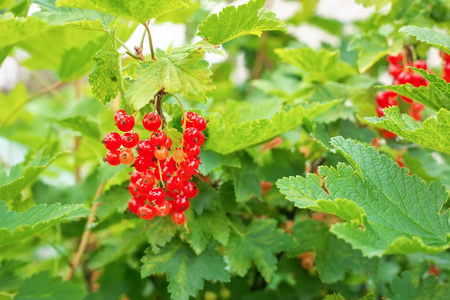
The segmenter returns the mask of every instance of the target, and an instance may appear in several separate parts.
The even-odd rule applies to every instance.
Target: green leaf
[[[375,6],[377,10],[383,7],[388,4],[393,2],[393,0],[356,0],[356,3],[361,4],[365,7],[368,7]]]
[[[84,205],[62,205],[58,203],[48,206],[43,204],[32,207],[25,212],[20,212],[8,211],[8,208],[5,202],[0,201],[0,246],[19,241],[27,237],[31,236],[40,231],[51,227],[56,224],[77,218],[86,216],[92,212],[88,209],[84,208]]]
[[[177,227],[171,220],[171,216],[161,218],[156,218],[147,223],[145,233],[148,239],[149,244],[151,245],[154,253],[158,252],[160,247],[164,247],[167,243],[171,241],[177,231]]]
[[[423,76],[429,82],[427,86],[415,87],[409,84],[388,86],[382,86],[382,88],[388,89],[405,96],[415,101],[419,102],[428,107],[438,112],[442,107],[450,111],[450,83],[447,83],[444,79],[440,78],[433,74],[429,73],[423,69],[411,68]]]
[[[142,260],[141,275],[143,278],[155,274],[162,273],[166,273],[169,283],[168,290],[171,294],[171,299],[186,300],[191,296],[195,296],[198,291],[203,288],[204,280],[212,280],[222,282],[227,282],[231,279],[226,269],[226,265],[222,256],[214,250],[209,249],[197,255],[185,244],[179,241],[175,241],[165,247],[157,254],[153,254],[148,250]]]
[[[283,133],[294,129],[303,123],[303,117],[313,118],[328,110],[341,101],[333,101],[328,103],[316,105],[309,108],[301,106],[294,107],[288,111],[282,111],[274,115],[271,120],[266,119],[262,119],[251,121],[247,121],[237,124],[230,124],[226,123],[223,117],[212,119],[209,125],[209,132],[208,141],[205,146],[205,148],[225,155],[260,143],[273,138]]]
[[[163,131],[166,133],[167,137],[171,139],[173,143],[172,145],[172,149],[176,149],[176,148],[180,147],[182,139],[183,139],[183,133],[182,133],[175,128],[169,128],[165,127]]]
[[[87,28],[95,30],[104,30],[108,28],[110,24],[114,19],[114,17],[108,14],[92,10],[74,8],[60,7],[56,6],[56,0],[33,0],[34,3],[38,4],[41,9],[40,11],[33,14],[33,17],[46,21],[50,25],[64,25],[68,24],[74,26],[78,26],[83,25],[80,27],[87,29]]]
[[[39,34],[47,31],[55,27],[48,26],[44,21],[32,17],[22,18],[15,18],[13,14],[9,13],[0,16],[0,48],[16,44],[17,43],[28,38]]]
[[[119,91],[123,97],[125,93],[124,88],[124,84],[121,69],[121,56],[118,52],[115,42],[115,33],[112,31],[107,42],[103,48],[95,54],[94,58],[95,64],[93,69],[89,77],[89,82],[92,88],[92,91],[96,98],[104,105],[116,97]]]
[[[386,37],[382,35],[377,32],[372,31],[367,35],[354,37],[348,45],[348,50],[354,50],[359,49],[358,59],[357,63],[359,72],[363,73],[375,64],[379,60],[388,54],[389,46]]]
[[[202,253],[213,238],[222,245],[226,245],[230,234],[230,230],[225,212],[216,210],[217,211],[207,211],[200,215],[191,214],[187,217],[189,220],[189,227],[190,231],[188,235],[188,241],[194,251],[198,254]]]
[[[233,6],[227,6],[220,13],[211,15],[198,26],[198,31],[197,35],[207,40],[214,45],[218,45],[247,34],[251,34],[259,36],[261,35],[263,31],[272,31],[276,30],[288,33],[287,26],[280,19],[276,18],[275,13],[260,8],[262,8],[266,1],[267,0],[252,0],[247,3],[237,7]]]
[[[0,172],[0,200],[11,200],[18,196],[24,188],[34,181],[43,170],[56,159],[64,153],[56,153],[57,149],[54,143],[50,143],[46,146],[35,153],[29,153],[30,157],[30,161],[25,161],[24,163],[16,165],[11,169],[9,176]]]
[[[368,147],[340,137],[332,138],[332,144],[349,161],[350,165],[338,164],[337,168],[331,167],[320,167],[319,174],[326,177],[326,188],[329,194],[324,191],[321,186],[321,179],[316,175],[309,174],[306,178],[300,177],[290,177],[279,180],[277,184],[283,194],[299,208],[307,208],[337,215],[348,222],[337,223],[331,227],[331,233],[351,244],[353,248],[361,250],[365,256],[380,256],[384,254],[424,252],[434,254],[446,249],[449,244],[449,229],[448,216],[438,214],[447,197],[445,188],[438,180],[428,184],[422,181],[416,176],[409,176],[407,169],[401,168],[385,155],[380,155],[374,147]]]
[[[138,21],[142,23],[172,11],[186,7],[185,1],[177,0],[167,0],[163,1],[157,0],[133,0],[135,1],[117,0],[104,1],[102,0],[58,0],[56,4],[59,6],[63,6],[88,9],[100,11],[116,16],[124,18]]]
[[[261,200],[262,199],[260,182],[255,174],[250,174],[245,172],[241,169],[234,169],[233,173],[234,177],[235,190],[236,202],[245,202],[253,196]]]
[[[205,51],[217,51],[214,47],[203,41],[192,45],[176,48],[167,53],[159,49],[156,50],[157,59],[139,63],[137,70],[138,79],[133,81],[129,87],[127,94],[129,105],[138,110],[145,106],[162,89],[169,93],[177,93],[183,96],[202,102],[206,102],[206,93],[212,90],[214,87],[210,78],[212,72],[208,69],[209,63],[204,59],[205,55]]]
[[[450,54],[450,37],[447,33],[438,32],[428,28],[423,28],[416,26],[411,25],[400,28],[399,32],[403,32],[413,36],[418,40],[426,43],[436,47],[444,51],[445,52]]]
[[[450,113],[447,109],[442,109],[437,113],[436,117],[432,117],[424,121],[424,123],[420,124],[415,121],[407,114],[400,114],[399,107],[395,106],[390,108],[384,109],[385,116],[381,118],[375,117],[366,117],[367,121],[392,132],[406,139],[431,149],[450,154]]]
[[[355,71],[348,63],[339,61],[339,51],[328,51],[324,49],[317,51],[307,47],[297,49],[276,49],[275,52],[284,62],[291,64],[300,69],[301,75],[305,77],[306,80],[311,81],[318,81],[324,83],[327,81],[336,81],[357,73]]]
[[[270,281],[276,269],[277,261],[275,254],[290,248],[292,244],[291,239],[282,229],[277,228],[277,222],[272,219],[260,219],[258,220],[253,220],[248,227],[241,231],[241,229],[235,231],[230,237],[226,251],[226,255],[232,270],[241,276],[245,275],[251,266],[253,261],[260,272],[266,281]]]
[[[300,254],[311,251],[315,251],[315,263],[321,279],[324,283],[332,283],[344,279],[347,271],[356,272],[363,276],[368,269],[370,274],[377,272],[378,260],[374,258],[370,259],[363,257],[361,252],[357,250],[353,250],[351,246],[329,232],[329,228],[325,223],[310,219],[295,224],[292,229],[294,239],[297,245],[289,251],[291,256],[297,256]]]
[[[213,201],[219,199],[220,197],[219,193],[210,184],[199,181],[196,183],[199,190],[199,193],[192,202],[191,205],[197,214],[202,214],[204,210],[213,210],[215,209]],[[202,165],[203,163],[203,157],[202,159]],[[202,152],[203,154],[203,149]]]
[[[58,124],[62,126],[79,132],[86,136],[91,137],[95,139],[100,139],[100,127],[98,122],[93,117],[89,116],[78,116],[74,117],[70,117],[58,120]]]
[[[84,299],[86,292],[84,288],[69,281],[63,281],[61,277],[51,277],[50,272],[48,271],[43,271],[32,276],[24,280],[17,293],[14,298],[17,300],[29,300],[42,299],[55,300],[59,299],[72,300],[79,300]]]
[[[199,167],[200,172],[204,175],[208,175],[212,171],[222,166],[228,166],[233,167],[240,168],[241,165],[239,160],[236,156],[230,155],[223,155],[213,151],[209,150],[201,150],[201,160],[202,162]]]
[[[95,202],[101,203],[96,212],[96,216],[102,220],[112,215],[117,212],[122,214],[128,207],[128,200],[130,199],[130,195],[128,189],[123,185],[115,185],[101,195]]]
[[[399,300],[408,299],[412,300],[431,299],[447,299],[450,292],[450,283],[443,284],[439,284],[439,279],[433,275],[429,275],[423,279],[415,278],[410,271],[403,271],[400,277],[395,278],[391,285],[391,300]]]

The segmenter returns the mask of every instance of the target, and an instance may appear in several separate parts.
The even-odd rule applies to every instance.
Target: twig
[[[115,37],[116,41],[120,43],[126,50],[126,53],[130,56],[138,60],[142,60],[139,57],[132,53],[132,51],[117,37]]]
[[[149,44],[151,52],[151,58],[154,59],[155,59],[155,55],[153,47],[152,39],[149,27],[144,21],[142,24],[146,29],[148,36],[149,40]]]
[[[92,206],[92,212],[89,216],[87,222],[85,226],[85,230],[83,234],[77,251],[74,256],[73,260],[71,264],[71,269],[67,277],[67,280],[71,280],[73,276],[75,271],[80,263],[83,255],[85,251],[91,232],[91,226],[95,220],[95,214],[97,209],[100,204],[99,202],[94,202]],[[94,201],[99,198],[103,191],[105,185],[104,181],[97,190]]]
[[[162,104],[162,98],[166,93],[164,92],[164,88],[163,88],[155,95],[154,100],[155,105],[154,108],[157,113],[160,117],[162,121],[162,127],[160,128],[164,129],[166,125],[166,120],[164,116],[161,104]]]
[[[3,121],[0,126],[0,129],[4,128],[9,121],[27,104],[45,94],[49,92],[62,86],[64,84],[60,82],[56,82],[51,85],[39,91],[38,92],[31,96],[25,101],[21,103],[16,107],[14,111],[7,116]]]
[[[261,75],[264,68],[264,64],[266,56],[266,46],[268,38],[268,33],[269,32],[265,31],[262,34],[258,50],[253,67],[252,74],[252,79],[258,79],[262,76]]]

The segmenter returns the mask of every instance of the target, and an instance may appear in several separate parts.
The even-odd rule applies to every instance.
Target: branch
[[[97,209],[100,204],[99,202],[94,202],[92,206],[92,212],[89,216],[87,222],[85,226],[85,230],[83,234],[77,251],[74,256],[73,260],[71,264],[71,269],[67,277],[67,280],[71,280],[73,276],[75,271],[80,263],[87,246],[91,232],[91,227],[95,220],[95,214]],[[99,198],[102,193],[103,189],[105,185],[104,181],[99,187],[96,192],[95,199]]]

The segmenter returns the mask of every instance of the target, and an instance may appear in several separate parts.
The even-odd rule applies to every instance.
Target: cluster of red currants
[[[159,115],[154,112],[146,114],[143,119],[143,127],[152,133],[150,138],[141,140],[136,132],[131,131],[136,123],[134,117],[127,114],[122,110],[118,110],[114,117],[118,130],[125,132],[122,136],[116,132],[109,132],[102,141],[108,150],[105,160],[111,165],[130,164],[136,169],[131,174],[128,189],[132,197],[128,203],[128,207],[131,212],[146,220],[151,220],[157,215],[161,217],[172,215],[172,221],[179,226],[185,222],[184,212],[189,208],[190,200],[198,195],[197,186],[190,180],[194,174],[199,173],[198,168],[200,164],[200,148],[206,139],[203,133],[207,125],[205,119],[194,112],[187,112],[182,121],[184,131],[180,146],[172,151],[172,140],[161,129],[162,121]],[[134,147],[138,156],[132,152]]]
[[[410,66],[422,69],[427,70],[427,63],[423,60],[418,60],[413,63],[411,62],[405,61],[405,57],[402,52],[394,56],[390,55],[386,56],[389,63],[388,70],[394,80],[392,84],[396,85],[409,83],[416,87],[425,86],[429,83],[421,75],[408,68]],[[383,109],[393,106],[398,106],[398,94],[392,91],[382,91],[377,93],[376,98],[377,105],[376,110],[379,117],[385,116],[384,115]],[[413,119],[420,121],[422,117],[421,113],[424,108],[422,104],[416,102],[411,99],[401,95],[401,99],[411,104],[411,106],[408,112]],[[390,139],[395,138],[395,134],[386,130],[380,130],[385,138]]]
[[[443,76],[442,78],[447,81],[445,82],[450,82],[450,55],[442,51],[440,51],[440,56],[442,57],[443,61]]]

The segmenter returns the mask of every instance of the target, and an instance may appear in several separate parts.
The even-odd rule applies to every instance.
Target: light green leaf
[[[100,139],[100,128],[99,124],[96,119],[90,116],[77,116],[75,117],[70,117],[62,119],[57,121],[59,125],[79,132],[86,136],[91,137],[95,139]]]
[[[353,248],[361,250],[365,256],[380,256],[384,254],[424,252],[434,254],[444,250],[449,246],[450,232],[448,216],[437,214],[448,197],[445,188],[438,180],[428,184],[422,181],[416,176],[409,176],[407,169],[401,168],[385,155],[380,155],[374,147],[368,147],[340,137],[332,138],[332,144],[349,161],[350,165],[340,164],[336,168],[330,167],[320,167],[319,174],[326,177],[326,188],[329,194],[322,189],[320,178],[316,175],[309,174],[306,178],[300,177],[292,177],[279,180],[277,184],[283,194],[299,208],[308,208],[319,211],[335,214],[348,222],[337,223],[331,227],[331,233],[351,244]]]
[[[423,279],[415,278],[410,271],[403,271],[400,277],[395,278],[391,285],[391,300],[400,300],[407,299],[411,300],[432,299],[447,299],[450,292],[450,283],[440,284],[438,278],[432,275],[429,275]]]
[[[59,6],[63,6],[87,9],[95,10],[107,13],[116,16],[141,22],[141,23],[157,17],[174,10],[180,9],[187,6],[184,1],[178,0],[167,0],[163,1],[157,0],[136,0],[132,1],[120,0],[112,0],[108,1],[98,0],[58,0],[56,4]]]
[[[163,131],[166,133],[167,137],[171,139],[173,143],[172,145],[172,149],[176,149],[176,148],[180,147],[182,139],[183,139],[183,134],[175,128],[169,128],[165,127]]]
[[[203,288],[204,280],[212,280],[222,282],[229,282],[230,276],[226,270],[226,265],[222,256],[214,250],[209,249],[197,255],[185,244],[179,241],[175,241],[165,247],[157,254],[152,254],[148,249],[146,255],[142,258],[141,277],[147,277],[154,274],[162,273],[166,273],[169,283],[168,290],[171,294],[171,299],[182,300],[188,300],[190,296],[195,296],[198,291]]]
[[[122,214],[128,207],[128,201],[130,198],[129,190],[122,185],[115,185],[101,195],[95,202],[101,203],[96,212],[96,216],[101,220],[105,219],[110,216],[117,212]]]
[[[1,48],[15,44],[30,37],[34,36],[47,31],[56,27],[48,26],[46,22],[36,18],[31,17],[23,18],[15,18],[13,14],[9,13],[0,16],[0,48]]]
[[[218,45],[247,34],[251,34],[259,36],[261,35],[263,31],[272,31],[276,30],[288,33],[287,26],[280,19],[276,18],[275,13],[260,8],[262,8],[266,0],[252,0],[247,3],[237,7],[233,6],[227,6],[220,13],[211,15],[198,26],[199,32],[196,34],[207,40],[214,45]]]
[[[42,299],[55,300],[59,299],[72,300],[82,300],[86,294],[86,292],[84,288],[69,281],[63,281],[61,277],[51,277],[50,272],[48,271],[43,271],[32,276],[24,280],[17,293],[14,298],[16,300],[29,300]]]
[[[189,220],[189,227],[190,231],[188,235],[188,241],[194,251],[198,254],[202,253],[213,238],[222,245],[226,245],[230,234],[230,230],[225,212],[216,210],[217,211],[207,211],[200,215],[191,214],[187,217]],[[194,202],[197,199],[193,199]]]
[[[147,223],[145,233],[154,253],[159,252],[159,247],[164,247],[167,243],[171,241],[177,231],[177,227],[171,220],[171,216],[167,216],[163,218],[155,218]]]
[[[377,32],[372,31],[367,35],[354,37],[348,45],[348,50],[354,50],[359,49],[358,59],[357,63],[359,72],[363,73],[375,64],[379,60],[388,54],[389,46],[386,37],[382,35]]]
[[[339,51],[330,51],[323,49],[316,51],[307,47],[297,49],[276,49],[275,51],[280,58],[285,62],[291,64],[300,69],[301,75],[305,77],[306,80],[311,81],[318,81],[324,83],[327,81],[336,81],[357,73],[355,71],[348,63],[339,61]]]
[[[16,242],[33,235],[40,231],[51,227],[56,224],[77,218],[87,216],[91,211],[82,205],[62,205],[58,203],[48,206],[43,204],[31,207],[30,209],[25,212],[20,212],[8,211],[8,208],[5,202],[0,201],[0,246]]]
[[[110,24],[114,19],[114,17],[108,14],[92,10],[75,8],[61,7],[56,6],[56,0],[33,0],[34,3],[38,4],[41,9],[40,11],[33,14],[33,17],[46,21],[50,25],[64,25],[68,24],[86,29],[99,30],[106,30]]]
[[[230,155],[223,155],[213,151],[209,150],[202,150],[200,156],[201,154],[201,160],[202,162],[199,167],[200,172],[204,175],[208,175],[212,171],[221,166],[228,166],[233,167],[240,168],[241,165],[239,160],[236,156]]]
[[[218,52],[214,47],[203,41],[192,45],[176,48],[167,53],[159,49],[156,50],[157,59],[139,63],[137,70],[138,79],[133,81],[129,87],[127,94],[129,105],[138,110],[148,104],[160,90],[164,88],[165,92],[172,93],[177,93],[183,96],[202,102],[206,102],[206,93],[212,90],[214,87],[210,78],[212,72],[208,69],[209,63],[203,58],[206,51]]]
[[[30,161],[25,161],[24,163],[16,165],[12,168],[8,176],[0,172],[0,200],[10,200],[18,196],[23,189],[35,180],[40,173],[50,164],[63,153],[56,153],[54,142],[49,144],[34,154],[30,152]]]
[[[424,121],[424,123],[420,124],[415,121],[407,114],[401,114],[398,107],[395,106],[384,110],[385,116],[381,118],[375,117],[367,117],[366,120],[378,126],[395,133],[400,136],[406,139],[431,149],[450,154],[450,113],[447,109],[442,109],[437,113],[436,117],[432,117]]]
[[[365,7],[368,7],[375,6],[377,10],[394,1],[392,0],[356,0],[356,3],[361,4]]]
[[[440,78],[433,74],[429,73],[423,69],[411,68],[423,76],[429,82],[427,86],[415,87],[409,84],[388,86],[382,86],[382,88],[388,89],[405,96],[415,101],[419,102],[428,107],[438,112],[442,107],[450,111],[450,83],[447,83],[444,79]]]
[[[436,47],[444,51],[450,55],[450,37],[447,33],[438,32],[428,28],[422,28],[417,26],[409,25],[400,28],[399,32],[403,32],[413,36],[418,40],[426,43]]]
[[[275,137],[283,133],[294,129],[303,123],[303,117],[313,118],[328,110],[341,101],[333,101],[328,103],[316,105],[309,108],[298,106],[293,108],[288,111],[282,111],[274,115],[271,120],[266,119],[262,119],[251,121],[247,121],[237,124],[229,124],[225,122],[223,117],[211,119],[209,125],[209,134],[207,143],[205,144],[205,148],[225,155],[260,143]]]
[[[315,251],[315,263],[321,279],[324,283],[332,283],[344,279],[347,271],[355,272],[364,276],[367,269],[370,273],[376,273],[378,265],[378,259],[374,258],[370,259],[363,257],[361,252],[357,250],[353,250],[351,246],[329,232],[329,228],[325,223],[310,219],[295,224],[292,228],[293,235],[296,246],[288,252],[292,256],[297,256],[300,254],[311,251]]]
[[[253,261],[260,272],[266,281],[270,281],[276,269],[277,261],[275,254],[287,250],[292,246],[291,238],[281,229],[277,228],[277,224],[275,220],[271,219],[261,219],[257,220],[253,220],[245,230],[240,230],[231,235],[228,244],[226,251],[226,255],[232,270],[241,276],[245,276]]]
[[[95,54],[94,58],[95,64],[93,69],[89,77],[89,82],[92,88],[92,91],[96,98],[104,105],[116,97],[119,91],[123,97],[125,93],[123,79],[121,69],[121,56],[118,52],[115,42],[115,33],[111,32],[108,40],[103,48]]]

